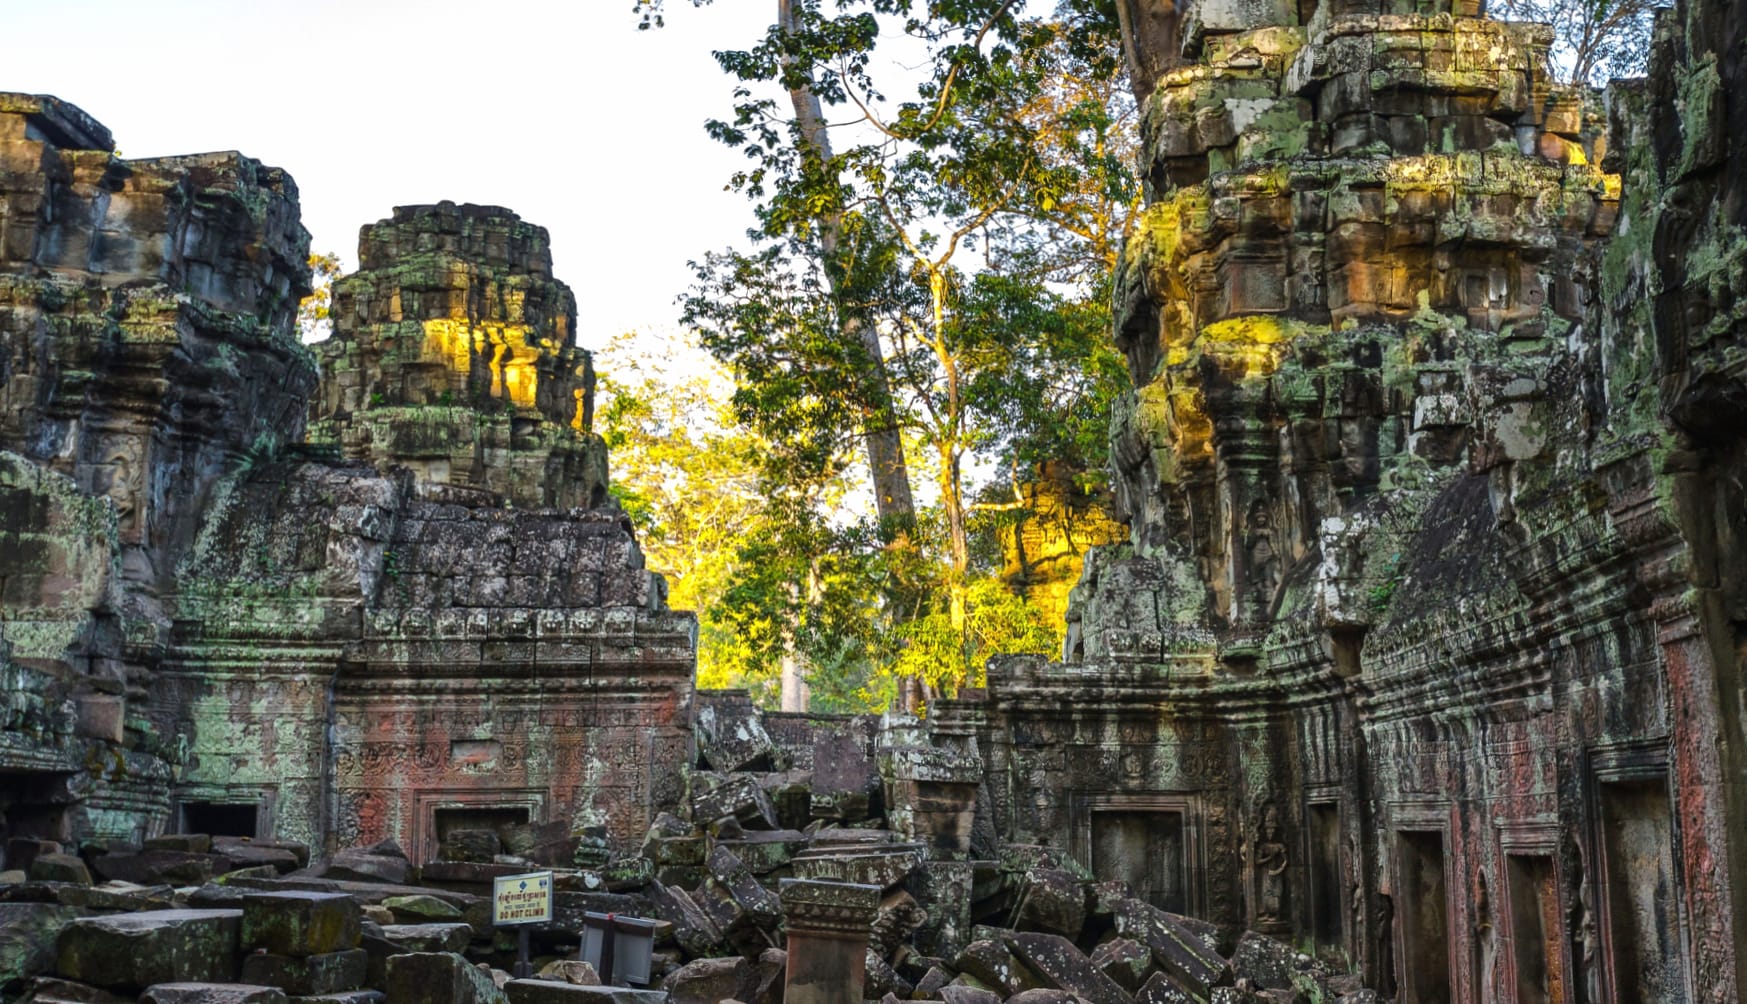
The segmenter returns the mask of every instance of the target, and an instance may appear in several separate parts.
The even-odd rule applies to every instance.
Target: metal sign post
[[[495,877],[493,886],[492,919],[494,926],[513,926],[518,928],[518,959],[511,974],[516,978],[529,978],[534,974],[530,958],[530,925],[551,923],[553,908],[553,871]]]

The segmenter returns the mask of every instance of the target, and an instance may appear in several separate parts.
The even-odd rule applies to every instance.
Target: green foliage
[[[1015,481],[1043,460],[1101,472],[1109,403],[1127,382],[1121,357],[1110,344],[1110,276],[1138,199],[1128,137],[1133,104],[1120,80],[1114,6],[1106,0],[1072,0],[1052,19],[1036,18],[1015,0],[783,0],[780,23],[747,48],[716,53],[736,83],[732,114],[707,125],[711,135],[749,158],[729,184],[751,200],[758,223],[750,248],[714,252],[693,263],[696,283],[683,301],[683,322],[735,381],[723,421],[757,442],[760,523],[734,544],[712,604],[700,604],[711,675],[699,679],[769,680],[786,658],[806,661],[817,706],[864,708],[895,693],[894,674],[948,692],[977,677],[987,656],[1000,651],[1055,652],[1059,631],[998,582],[999,554],[977,511],[978,480]],[[894,427],[903,433],[910,481],[924,487],[926,505],[899,527],[860,514],[865,498],[848,490],[857,443]],[[899,36],[922,63],[907,80],[875,80],[876,49]],[[666,502],[621,475],[620,498],[634,517],[658,524]],[[661,5],[637,4],[641,27],[660,25]]]
[[[308,264],[312,272],[313,284],[312,292],[300,301],[297,316],[297,323],[301,339],[306,343],[325,339],[331,332],[332,284],[339,277],[341,269],[339,257],[332,253],[310,253]]]

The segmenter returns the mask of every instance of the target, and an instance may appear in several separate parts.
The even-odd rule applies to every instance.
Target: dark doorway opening
[[[1680,917],[1670,810],[1665,781],[1660,778],[1603,784],[1599,787],[1611,964],[1615,999],[1685,1004],[1691,1000],[1685,977],[1683,928]]]
[[[1453,979],[1450,964],[1447,890],[1445,880],[1443,834],[1438,831],[1405,831],[1398,833],[1399,923],[1402,947],[1399,982],[1402,1004],[1451,1004]]]
[[[185,833],[254,838],[258,835],[259,807],[257,803],[185,802],[181,806],[181,832]]]
[[[1184,815],[1180,811],[1097,811],[1092,814],[1093,869],[1100,879],[1126,881],[1138,896],[1155,906],[1170,912],[1186,914],[1188,906],[1185,848]]]
[[[435,829],[438,843],[445,842],[454,832],[468,830],[482,830],[500,832],[503,827],[525,825],[529,820],[529,810],[526,806],[508,807],[473,807],[438,808],[435,812]]]
[[[1556,882],[1552,858],[1544,855],[1514,855],[1507,856],[1507,880],[1509,884],[1512,952],[1514,961],[1517,1004],[1567,1004],[1569,996]]]
[[[1310,844],[1312,933],[1319,954],[1325,958],[1338,955],[1343,946],[1343,925],[1344,905],[1340,866],[1340,816],[1338,803],[1314,803],[1308,807],[1308,817]]]

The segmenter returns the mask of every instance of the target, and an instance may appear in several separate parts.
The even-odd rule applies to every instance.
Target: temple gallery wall
[[[206,856],[204,879],[242,864],[179,833],[289,853],[262,880],[423,881],[460,897],[495,869],[543,862],[607,877],[587,904],[667,917],[673,966],[739,956],[733,999],[761,1001],[786,930],[821,953],[872,923],[861,988],[938,1001],[951,985],[1008,998],[1040,988],[1093,1001],[1311,1000],[1301,978],[1260,976],[1263,943],[1330,993],[1412,1003],[1738,1001],[1747,957],[1747,722],[1742,701],[1747,569],[1747,7],[1699,0],[1659,15],[1649,77],[1591,93],[1549,79],[1547,27],[1488,20],[1469,2],[1191,0],[1179,17],[1153,0],[1123,0],[1139,66],[1145,210],[1118,268],[1116,339],[1133,377],[1110,428],[1116,511],[1065,602],[1069,641],[1060,661],[1010,656],[922,721],[757,712],[742,693],[694,690],[696,617],[670,608],[608,486],[575,296],[552,272],[546,231],[497,206],[407,205],[361,231],[358,270],[335,283],[332,337],[304,346],[293,321],[311,280],[293,177],[237,153],[124,160],[102,124],[58,97],[0,93],[0,827],[19,890],[0,899],[99,914],[143,904],[63,893],[31,868],[59,854],[151,887],[150,854]],[[867,903],[777,885],[784,877],[877,886]],[[995,986],[976,960],[997,949],[1037,981]],[[1040,529],[1009,557],[1024,574],[1053,560]],[[1132,983],[1070,974],[1119,972],[1117,940],[1138,946]],[[495,959],[489,931],[447,949]],[[0,994],[25,978],[0,963]]]

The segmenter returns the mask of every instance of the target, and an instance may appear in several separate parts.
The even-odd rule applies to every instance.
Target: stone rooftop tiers
[[[168,768],[139,710],[170,630],[164,603],[215,482],[251,454],[265,452],[301,434],[305,398],[316,384],[316,366],[290,331],[299,299],[309,291],[308,236],[298,221],[297,190],[288,174],[233,152],[129,161],[114,156],[108,131],[71,104],[50,97],[0,93],[0,374],[0,551],[8,555],[0,599],[0,653],[6,680],[0,766],[30,771],[10,784],[14,833],[65,818],[69,808],[85,832],[131,831],[133,819],[166,812]],[[75,786],[95,755],[114,766]]]
[[[446,203],[396,208],[393,217],[361,229],[359,271],[335,281],[333,293],[333,337],[314,346],[326,378],[311,404],[312,440],[336,443],[347,458],[407,467],[434,490],[450,486],[529,506],[588,507],[605,503],[606,465],[604,446],[591,432],[594,380],[590,354],[574,345],[576,306],[571,290],[552,276],[548,234],[504,208]]]
[[[1743,247],[1735,137],[1707,60],[1742,27],[1715,11],[1665,21],[1651,85],[1614,90],[1614,144],[1591,121],[1593,102],[1543,78],[1544,28],[1338,2],[1297,8],[1194,3],[1151,58],[1161,71],[1144,99],[1143,135],[1150,203],[1120,268],[1118,333],[1136,388],[1116,409],[1111,450],[1130,542],[1090,555],[1071,604],[1068,664],[1023,657],[992,664],[987,688],[934,708],[933,731],[981,748],[994,827],[1008,840],[1068,848],[1102,878],[1124,878],[1156,902],[1237,928],[1273,931],[1361,965],[1367,984],[1403,999],[1505,1000],[1521,974],[1546,973],[1597,1000],[1735,999],[1747,844],[1727,834],[1742,802],[1738,758],[1727,680],[1740,654],[1705,640],[1734,635],[1747,604],[1707,555],[1733,552],[1742,418],[1738,274],[1711,268]],[[1706,209],[1696,230],[1657,216],[1667,186]],[[1680,287],[1681,304],[1646,294]]]
[[[448,205],[407,208],[363,233],[362,270],[339,283],[335,338],[318,348],[328,372],[318,390],[316,360],[294,335],[297,300],[309,291],[308,244],[289,177],[236,154],[121,161],[101,125],[56,98],[0,94],[0,483],[0,799],[0,836],[133,840],[189,825],[323,844],[398,839],[422,859],[456,818],[594,827],[620,846],[636,844],[653,814],[678,803],[695,648],[695,618],[666,610],[664,581],[647,570],[622,512],[589,508],[605,499],[604,449],[588,431],[592,371],[573,340],[575,300],[551,275],[546,234],[502,209]],[[310,413],[322,427],[315,446],[298,445]]]

